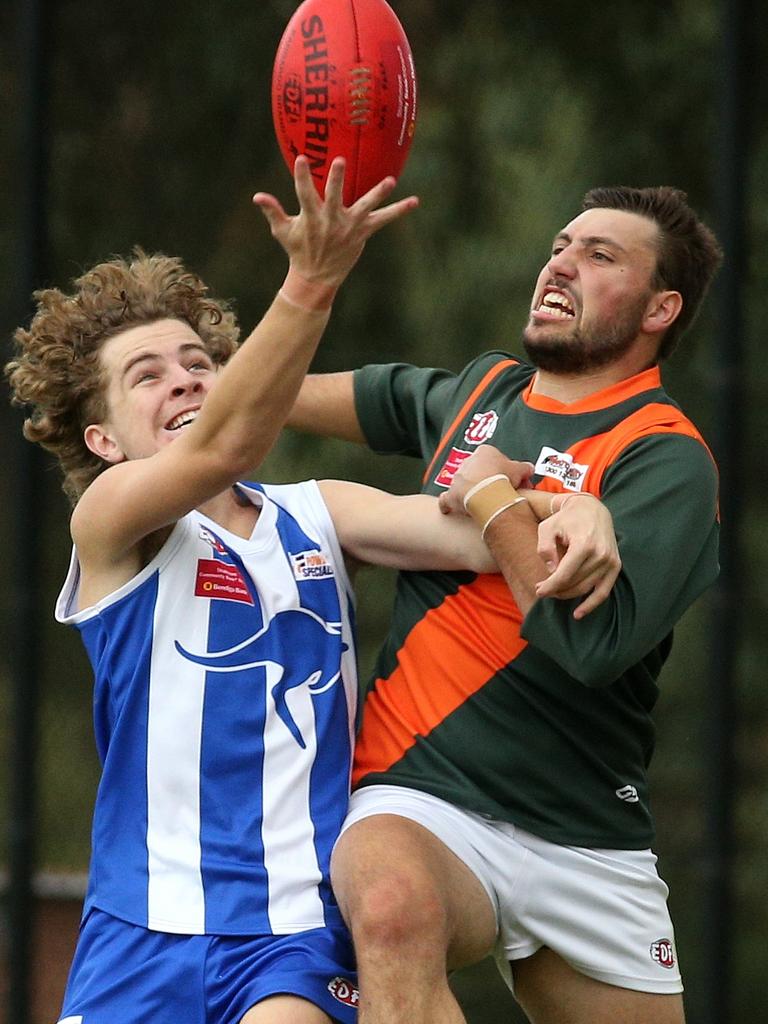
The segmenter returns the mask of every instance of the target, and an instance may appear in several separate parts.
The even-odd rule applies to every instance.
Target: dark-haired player
[[[464,1019],[447,983],[446,970],[476,961],[493,949],[514,982],[515,995],[534,1024],[682,1024],[682,990],[664,884],[656,872],[646,773],[655,742],[651,715],[674,624],[717,575],[717,473],[699,432],[662,387],[659,367],[695,316],[722,256],[716,240],[674,188],[614,188],[589,192],[581,213],[559,231],[536,284],[523,340],[528,362],[495,351],[475,359],[459,374],[398,364],[306,379],[291,425],[368,444],[378,452],[408,453],[426,460],[424,487],[452,516],[467,511],[477,519],[506,579],[447,573],[407,573],[400,578],[392,627],[367,695],[355,761],[351,811],[333,857],[333,884],[355,941],[361,984],[361,1024],[446,1024]],[[532,462],[534,489],[549,495],[554,508],[604,503],[613,515],[623,569],[608,599],[588,617],[575,619],[566,603],[551,600],[530,507],[506,480],[510,459]]]

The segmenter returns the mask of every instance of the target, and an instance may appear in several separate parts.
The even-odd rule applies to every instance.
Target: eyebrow
[[[623,253],[627,251],[623,246],[613,239],[606,236],[595,236],[586,236],[581,242],[582,246],[599,245],[606,245],[614,249]],[[560,240],[570,243],[574,240],[568,233],[563,231],[556,235],[553,242]]]
[[[163,358],[159,353],[150,351],[150,352],[139,353],[128,361],[123,368],[120,375],[123,380],[128,375],[130,371],[143,362],[149,362]],[[188,342],[181,345],[178,351],[182,354],[192,351],[201,352],[210,358],[210,355],[204,345],[200,342]]]

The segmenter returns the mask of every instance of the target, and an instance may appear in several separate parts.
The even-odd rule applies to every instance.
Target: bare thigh
[[[421,934],[437,955],[452,968],[479,961],[493,948],[496,936],[495,913],[485,889],[466,865],[426,828],[409,819],[393,814],[376,814],[350,825],[337,844],[332,863],[332,881],[340,907],[355,937],[362,917],[375,930],[376,921],[396,932],[401,923],[403,936]]]
[[[635,991],[606,984],[578,972],[552,950],[543,948],[529,958],[512,962],[516,997],[532,1024],[685,1024],[683,1003],[681,994],[660,994]]]
[[[248,1010],[241,1020],[240,1024],[331,1024],[331,1018],[313,1003],[299,997],[288,995],[279,995],[267,998]]]

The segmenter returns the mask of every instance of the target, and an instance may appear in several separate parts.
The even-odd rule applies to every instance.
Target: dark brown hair
[[[582,210],[606,208],[636,213],[653,221],[658,228],[660,240],[652,288],[657,291],[669,289],[680,292],[683,301],[681,313],[665,333],[656,356],[660,362],[669,356],[681,336],[694,320],[714,276],[722,260],[722,250],[713,232],[703,223],[689,206],[684,192],[668,186],[641,188],[619,186],[593,189],[584,196]]]
[[[64,475],[63,489],[73,504],[106,465],[84,445],[83,431],[88,424],[106,419],[104,376],[99,354],[104,341],[131,327],[168,318],[184,321],[199,335],[216,366],[225,363],[237,348],[239,329],[227,303],[209,298],[207,287],[196,274],[187,270],[179,259],[159,254],[148,255],[136,248],[130,260],[118,258],[96,265],[73,282],[75,290],[70,296],[53,287],[34,293],[37,309],[28,329],[18,328],[14,335],[16,355],[5,367],[15,404],[29,406],[30,414],[24,425],[25,437],[51,451],[58,459]]]

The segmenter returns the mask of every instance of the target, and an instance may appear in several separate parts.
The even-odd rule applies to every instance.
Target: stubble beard
[[[632,346],[638,336],[649,296],[645,294],[623,313],[621,317],[610,322],[599,322],[576,327],[568,332],[556,329],[548,332],[540,328],[532,330],[529,324],[523,331],[523,345],[531,363],[539,369],[553,374],[568,375],[577,375],[597,370],[621,358]]]

